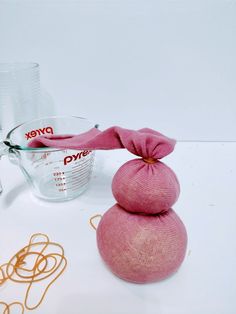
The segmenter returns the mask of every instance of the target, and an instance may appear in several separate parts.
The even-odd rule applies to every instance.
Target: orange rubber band
[[[47,235],[38,233],[31,236],[29,244],[16,253],[8,262],[0,266],[0,286],[8,280],[18,283],[28,283],[28,285],[23,304],[19,302],[14,302],[10,304],[0,301],[0,305],[5,306],[3,314],[10,314],[12,306],[17,305],[21,306],[22,310],[22,314],[24,313],[24,308],[31,310],[38,308],[43,301],[49,288],[61,275],[64,271],[67,265],[67,260],[65,257],[63,247],[58,243],[50,241]],[[37,304],[33,305],[29,305],[29,298],[34,282],[40,282],[53,276],[53,278],[46,287],[42,295]],[[33,266],[28,266],[28,259],[33,260]],[[38,242],[38,237],[45,239]]]
[[[157,159],[151,158],[143,158],[143,161],[147,162],[145,163],[153,164],[157,162]]]
[[[94,219],[99,217],[102,218],[102,215],[101,214],[97,214],[93,216],[92,216],[89,221],[90,224],[94,230],[97,230],[97,226],[95,226],[95,224],[93,222]]]

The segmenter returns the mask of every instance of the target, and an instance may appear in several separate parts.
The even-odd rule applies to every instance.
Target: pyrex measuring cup
[[[94,152],[89,150],[74,150],[66,149],[66,150],[51,148],[38,148],[34,149],[27,147],[29,141],[36,137],[42,135],[61,134],[79,134],[85,132],[94,127],[93,125],[83,118],[75,117],[56,117],[51,117],[36,119],[19,125],[8,133],[5,143],[10,147],[8,154],[11,161],[20,167],[35,195],[40,198],[53,201],[63,201],[72,199],[76,197],[86,190],[91,176],[94,159]]]

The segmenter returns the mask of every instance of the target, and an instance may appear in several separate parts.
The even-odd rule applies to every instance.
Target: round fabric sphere
[[[155,215],[150,215],[132,214],[126,211],[117,204],[107,211],[103,216],[97,228],[97,243],[100,254],[103,260],[113,273],[124,280],[136,283],[145,283],[158,281],[166,278],[177,271],[183,260],[185,255],[187,242],[187,233],[184,225],[175,212],[171,209],[163,214]]]
[[[145,162],[143,159],[134,159],[127,162],[119,168],[114,177],[112,183],[112,191],[115,198],[118,203],[127,210],[131,212],[151,214],[155,214],[169,210],[177,200],[180,192],[180,188],[178,180],[174,172],[165,164],[159,161],[152,163]]]

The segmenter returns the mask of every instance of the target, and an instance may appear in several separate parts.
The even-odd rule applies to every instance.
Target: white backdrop
[[[131,128],[152,127],[180,140],[236,140],[236,1],[232,0],[180,0],[173,1],[141,0],[44,0],[21,1],[7,0],[0,0],[0,62],[11,61],[35,61],[40,63],[42,83],[52,95],[56,104],[58,113],[84,116],[99,123],[103,129],[114,124]]]
[[[115,124],[131,128],[152,127],[180,140],[236,141],[236,0],[73,0],[0,0],[0,62],[19,61],[34,61],[40,63],[42,83],[54,98],[58,113],[85,116],[99,123],[102,129]],[[33,313],[48,314],[121,314],[200,314],[236,314],[236,255],[236,205],[235,190],[236,182],[235,143],[179,143],[174,153],[166,159],[168,165],[176,172],[181,184],[181,195],[174,208],[186,225],[189,239],[186,258],[178,273],[171,278],[160,283],[141,286],[127,283],[114,277],[101,262],[96,246],[95,233],[89,225],[89,218],[96,213],[103,213],[115,202],[111,190],[112,177],[121,164],[132,157],[125,150],[97,152],[96,165],[90,188],[80,197],[68,203],[48,203],[31,197],[28,186],[18,167],[14,167],[5,157],[0,163],[0,175],[3,182],[4,191],[0,197],[0,217],[1,221],[0,262],[5,262],[34,232],[44,232],[64,246],[69,264],[66,272],[49,291],[43,304]],[[23,293],[17,285],[0,286],[0,299],[12,302],[13,295],[23,301]]]

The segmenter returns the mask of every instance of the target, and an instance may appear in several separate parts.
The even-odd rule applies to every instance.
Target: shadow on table
[[[8,208],[16,201],[20,194],[27,190],[29,188],[27,184],[28,183],[23,183],[19,184],[9,191],[6,191],[4,190],[2,195],[3,199],[4,209],[6,209]]]

